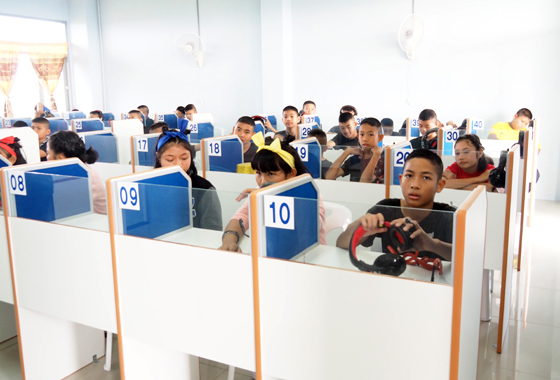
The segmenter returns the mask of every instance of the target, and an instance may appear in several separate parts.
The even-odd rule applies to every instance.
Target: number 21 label
[[[265,215],[265,226],[268,227],[294,230],[294,198],[290,197],[268,195],[264,197]]]

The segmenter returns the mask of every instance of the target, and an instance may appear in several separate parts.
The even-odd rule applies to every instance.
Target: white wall
[[[260,3],[256,0],[245,0],[232,2],[200,1],[200,31],[206,50],[203,68],[196,67],[194,57],[182,58],[177,55],[174,48],[175,39],[182,33],[197,33],[196,1],[164,0],[153,2],[146,2],[140,7],[132,0],[115,1],[101,0],[101,6],[107,101],[109,109],[115,112],[126,112],[142,104],[149,105],[152,117],[154,113],[172,113],[177,106],[194,103],[200,112],[212,112],[218,127],[231,128],[240,116],[262,112],[261,42],[260,31]]]

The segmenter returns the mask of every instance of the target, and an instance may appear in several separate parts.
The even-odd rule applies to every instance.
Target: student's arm
[[[478,176],[477,177],[461,179],[456,179],[455,175],[449,171],[454,178],[450,178],[445,175],[448,170],[446,170],[443,175],[446,179],[445,188],[456,189],[466,189],[468,186],[476,184],[476,185],[480,184],[484,184],[488,181],[490,170],[487,170]]]
[[[238,219],[231,219],[228,223],[224,231],[222,238],[222,245],[217,249],[221,250],[230,251],[241,252],[239,245],[240,241],[243,239],[244,235]]]
[[[344,175],[344,170],[342,169],[342,165],[349,155],[354,154],[360,154],[361,152],[360,148],[350,147],[345,150],[333,163],[325,175],[325,179],[330,180],[334,180],[339,177]]]
[[[329,140],[327,143],[327,148],[334,148],[332,147],[336,146],[336,144],[333,140]]]
[[[371,183],[375,180],[375,169],[382,152],[382,148],[377,146],[372,148],[371,149],[372,155],[371,159],[366,167],[362,173],[360,178],[360,182]]]
[[[370,236],[378,233],[382,233],[387,231],[387,227],[379,227],[379,225],[383,225],[384,221],[384,216],[380,213],[376,214],[367,214],[361,217],[349,225],[345,231],[340,234],[337,240],[336,245],[337,247],[347,249],[349,248],[352,235],[357,228],[361,225],[366,231],[366,232],[360,241],[360,244]]]
[[[269,131],[274,132],[272,133],[277,133],[278,131],[272,127],[271,122],[270,124],[270,120],[269,122],[267,118],[266,121],[264,125],[265,128]]]
[[[40,158],[43,158],[47,156],[47,153],[44,151],[40,149]]]
[[[413,239],[414,247],[419,251],[429,251],[437,254],[445,259],[450,261],[452,258],[452,243],[447,243],[435,238],[431,238],[420,226],[416,221],[412,220],[413,223],[407,223],[407,218],[395,219],[391,224],[398,227],[404,224],[403,230],[407,231],[414,226],[417,229],[409,236]]]

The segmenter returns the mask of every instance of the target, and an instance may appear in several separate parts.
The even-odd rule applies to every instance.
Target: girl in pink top
[[[86,164],[92,164],[96,162],[98,158],[98,153],[91,146],[86,150],[84,141],[80,139],[79,135],[72,131],[59,131],[52,135],[49,139],[47,155],[47,160],[55,160],[76,157]],[[90,167],[94,212],[100,214],[107,214],[106,193],[104,184],[97,172]]]
[[[265,141],[260,132],[254,136],[253,140],[259,148],[251,163],[252,168],[256,171],[256,181],[259,188],[264,184],[271,182],[277,183],[309,172],[301,160],[296,150],[285,141],[273,140],[269,138]],[[249,224],[248,201],[245,201],[238,211],[230,220],[225,229],[222,239],[222,244],[219,249],[224,250],[241,252],[238,244],[243,237],[245,231],[249,229]],[[320,232],[319,240],[320,244],[326,245],[325,228],[325,211],[323,202],[319,200]],[[252,191],[257,189],[250,188],[245,190],[238,196],[237,200],[240,201],[248,196]]]
[[[456,162],[451,165],[442,173],[446,181],[445,188],[471,190],[482,184],[486,186],[489,191],[492,191],[492,186],[488,182],[489,173],[494,167],[484,153],[484,149],[477,135],[468,134],[459,137],[455,144],[455,156]]]

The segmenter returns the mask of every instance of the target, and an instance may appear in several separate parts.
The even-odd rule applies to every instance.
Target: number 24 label
[[[268,227],[294,230],[294,198],[290,197],[268,195],[264,197],[265,215],[265,226]]]

